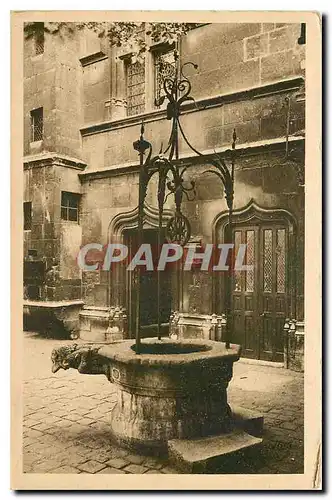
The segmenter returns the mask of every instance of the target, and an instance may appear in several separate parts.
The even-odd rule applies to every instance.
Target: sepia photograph
[[[14,277],[15,320],[12,331],[12,348],[21,361],[12,389],[15,406],[12,424],[12,488],[17,489],[227,489],[321,489],[321,483],[320,252],[320,142],[321,31],[319,14],[307,12],[206,13],[118,12],[30,12],[12,13],[12,123],[12,184],[15,177],[13,224],[18,247]]]

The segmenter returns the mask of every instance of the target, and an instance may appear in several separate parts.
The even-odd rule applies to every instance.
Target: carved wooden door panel
[[[234,271],[232,289],[233,326],[234,333],[234,342],[241,343],[243,356],[271,361],[283,361],[283,326],[285,321],[287,301],[287,248],[288,232],[286,226],[278,225],[267,225],[263,224],[254,226],[236,226],[234,230],[234,239],[236,256],[240,244],[246,244],[245,264],[254,266],[252,270],[242,271]]]

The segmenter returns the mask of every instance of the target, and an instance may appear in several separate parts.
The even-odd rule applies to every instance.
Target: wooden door
[[[240,244],[246,244],[245,264],[254,266],[252,270],[240,271],[234,271],[232,287],[233,335],[234,341],[242,344],[242,356],[253,358],[274,361],[283,361],[283,326],[285,321],[287,306],[287,249],[288,231],[286,226],[280,225],[263,225],[256,225],[236,226],[233,233],[236,255]]]
[[[285,227],[277,226],[272,227],[264,226],[260,230],[260,253],[262,257],[260,264],[260,284],[261,290],[259,308],[260,316],[260,321],[258,326],[260,331],[260,359],[275,361],[283,361],[283,328],[285,321],[287,301],[287,244],[287,231]]]
[[[157,334],[158,315],[157,296],[157,273],[156,269],[159,256],[158,245],[158,234],[156,229],[145,229],[143,232],[143,242],[151,245],[154,264],[154,271],[148,271],[142,266],[140,276],[140,321],[142,333],[142,337],[151,337]],[[163,335],[168,335],[169,320],[171,312],[172,299],[171,284],[171,271],[167,269],[160,273],[160,308],[159,313],[161,324],[161,331]],[[128,323],[129,329],[132,337],[136,327],[136,300],[138,300],[136,289],[137,272],[132,272],[128,271],[126,279],[126,295],[127,299],[126,304],[129,313]],[[137,232],[134,230],[127,233],[125,240],[129,248],[129,254],[132,258],[137,250]]]

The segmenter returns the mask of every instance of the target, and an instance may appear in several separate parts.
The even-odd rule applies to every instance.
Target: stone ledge
[[[206,473],[208,469],[216,465],[221,468],[225,466],[231,457],[235,457],[239,455],[249,448],[256,447],[262,443],[262,439],[252,436],[241,430],[236,429],[230,433],[196,439],[179,440],[179,439],[168,441],[168,450],[170,463],[183,473]]]
[[[139,169],[137,162],[130,161],[125,163],[113,165],[96,170],[88,169],[83,173],[78,173],[79,177],[82,181],[86,181],[90,179],[101,178],[106,178],[131,173],[138,173]],[[284,136],[271,139],[237,144],[236,149],[237,153],[242,156],[257,154],[268,151],[284,151],[286,140]],[[226,154],[230,152],[229,145],[201,151],[202,156],[198,156],[190,152],[181,154],[178,161],[181,165],[185,166],[194,162],[198,163],[202,161],[202,157],[207,162],[215,153],[222,154]],[[305,136],[297,136],[289,136],[288,143],[301,143],[305,140]]]
[[[261,437],[263,433],[264,419],[263,414],[258,412],[241,407],[237,406],[231,406],[232,412],[232,418],[236,427],[241,429],[251,435],[257,437]]]
[[[25,170],[30,168],[41,167],[53,166],[54,165],[62,167],[72,168],[78,170],[84,170],[87,165],[85,162],[80,159],[72,157],[59,153],[49,151],[51,152],[44,152],[37,154],[24,156],[23,163]]]
[[[141,344],[165,346],[166,344],[183,346],[187,345],[192,347],[196,346],[199,348],[203,346],[205,349],[194,352],[190,352],[178,354],[136,354],[132,348],[135,344],[135,339],[125,340],[111,347],[106,346],[101,349],[99,353],[105,360],[118,362],[127,364],[144,366],[165,366],[180,367],[185,364],[200,365],[210,361],[232,363],[239,359],[241,351],[241,346],[234,344],[230,344],[229,350],[225,348],[225,343],[202,339],[187,339],[180,341],[174,341],[168,338],[162,338],[160,341],[155,338],[149,338],[141,342]]]
[[[23,305],[23,314],[24,330],[33,330],[56,337],[76,339],[79,335],[79,312],[85,303],[81,300],[63,301],[40,301],[24,300]]]
[[[302,75],[298,75],[293,77],[268,83],[253,87],[241,89],[234,92],[227,93],[200,99],[194,103],[184,104],[181,108],[181,114],[196,112],[214,107],[218,107],[226,103],[234,102],[267,96],[279,92],[286,92],[297,89],[302,85],[304,80]],[[145,123],[166,119],[166,110],[154,109],[134,116],[122,118],[117,120],[86,124],[80,130],[82,137],[113,130],[139,125],[143,119]]]
[[[42,301],[24,300],[23,303],[23,307],[28,307],[53,308],[58,308],[75,306],[80,305],[84,306],[84,301],[79,300],[65,301]]]
[[[123,339],[124,335],[126,321],[126,317],[124,309],[119,307],[109,307],[85,306],[80,312],[79,316],[80,328],[80,338],[85,341],[92,342],[112,343]]]

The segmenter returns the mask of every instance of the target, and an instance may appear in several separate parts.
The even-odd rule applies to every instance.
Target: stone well
[[[231,412],[227,402],[227,386],[232,377],[233,363],[239,359],[241,346],[231,345],[227,350],[224,343],[207,340],[174,340],[164,338],[161,340],[145,338],[141,345],[141,354],[135,354],[135,340],[127,340],[107,346],[76,346],[68,347],[71,352],[53,359],[53,372],[60,368],[76,368],[82,373],[104,373],[117,388],[117,404],[110,414],[110,430],[113,437],[119,444],[143,452],[160,454],[167,451],[167,441],[174,439],[189,439],[222,433],[229,430]]]

